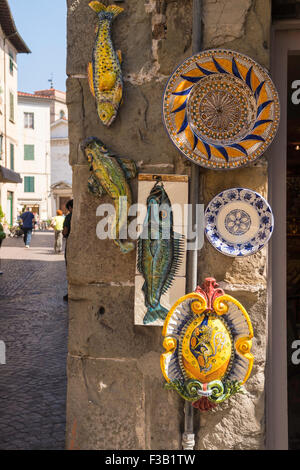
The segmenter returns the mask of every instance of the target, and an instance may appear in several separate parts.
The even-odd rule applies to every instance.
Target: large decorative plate
[[[253,357],[251,353],[253,330],[249,316],[243,306],[234,298],[224,293],[213,278],[207,278],[202,287],[198,287],[195,292],[186,295],[178,300],[171,309],[164,323],[163,331],[165,352],[161,355],[161,369],[167,382],[166,387],[170,389],[174,389],[186,400],[193,402],[194,406],[204,411],[210,409],[236,393],[247,380],[250,374],[253,363]]]
[[[269,240],[272,234],[274,226],[274,220],[271,208],[267,201],[259,194],[251,190],[243,188],[233,188],[222,192],[215,197],[208,205],[205,212],[205,232],[208,239],[215,248],[222,253],[228,256],[244,256],[251,255],[262,249]]]
[[[278,94],[272,81],[267,71],[253,60],[245,55],[233,51],[217,49],[204,51],[189,58],[175,70],[167,83],[163,99],[163,119],[168,133],[173,143],[183,154],[194,162],[207,168],[216,169],[230,169],[237,168],[250,163],[260,157],[265,151],[274,138],[279,124],[280,110]]]

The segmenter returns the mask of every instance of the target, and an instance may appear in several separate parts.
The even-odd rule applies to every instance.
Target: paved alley
[[[63,297],[67,290],[66,273],[63,255],[56,255],[53,250],[54,236],[53,232],[37,232],[33,234],[30,250],[25,248],[22,238],[9,238],[4,241],[0,250],[1,265],[0,270],[4,272],[0,277],[0,341],[4,341],[6,348],[6,365],[0,363],[0,450],[21,449],[27,450],[48,449],[59,450],[65,447],[66,370],[68,309]]]

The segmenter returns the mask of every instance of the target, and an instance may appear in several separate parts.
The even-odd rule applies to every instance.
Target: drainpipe
[[[192,207],[191,219],[188,226],[192,227],[194,233],[196,233],[196,239],[198,239],[198,235],[196,213],[196,207],[199,202],[199,194],[203,192],[200,187],[200,167],[196,164],[192,164],[191,169],[190,192],[190,203]],[[194,408],[190,402],[186,401],[184,407],[184,413],[185,417],[184,422],[184,432],[182,436],[182,446],[184,450],[193,450],[195,445],[194,422]],[[202,0],[193,0],[193,20],[192,43],[192,54],[196,54],[201,50],[202,42]],[[197,271],[198,251],[198,243],[195,243],[195,248],[187,252],[187,277],[186,288],[188,293],[192,292],[196,289],[198,281]]]

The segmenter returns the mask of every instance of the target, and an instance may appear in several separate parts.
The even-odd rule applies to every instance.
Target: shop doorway
[[[300,284],[300,171],[300,20],[279,21],[274,24],[273,36],[272,75],[279,92],[281,107],[281,121],[278,134],[269,152],[270,190],[270,197],[275,219],[275,228],[271,244],[270,271],[272,275],[272,285],[270,291],[268,370],[267,375],[267,446],[271,449],[300,449],[300,359],[300,320],[299,316],[300,300],[299,292]]]

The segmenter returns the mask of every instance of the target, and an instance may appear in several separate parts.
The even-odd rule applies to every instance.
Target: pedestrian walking
[[[66,241],[65,248],[65,256],[66,266],[67,264],[67,241],[70,234],[71,228],[71,223],[73,207],[73,200],[69,200],[66,204],[66,207],[68,211],[68,213],[65,218],[65,220],[63,226],[63,237],[64,237]],[[67,294],[62,298],[66,301],[68,301],[68,294]]]
[[[6,235],[3,228],[3,226],[0,222],[0,247],[1,249],[2,242],[6,237]],[[4,274],[3,273],[1,270],[1,256],[0,258],[0,275]]]
[[[34,216],[34,214],[30,211],[29,207],[27,207],[24,213],[22,213],[20,217],[22,220],[22,228],[24,235],[24,243],[26,248],[29,248],[31,240],[32,234],[33,225],[35,221]]]
[[[59,253],[59,255],[62,251],[63,243],[63,229],[65,218],[62,211],[57,209],[56,213],[57,215],[52,219],[51,223],[51,227],[54,228],[55,239],[54,248],[55,253]]]

